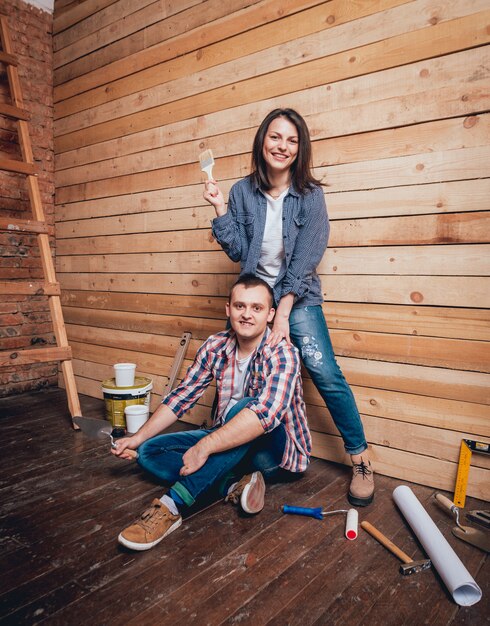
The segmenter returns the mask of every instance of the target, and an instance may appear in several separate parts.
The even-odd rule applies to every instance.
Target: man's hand
[[[160,404],[148,421],[139,429],[137,433],[131,436],[115,440],[116,448],[111,448],[111,453],[118,457],[125,459],[133,459],[137,457],[134,453],[145,441],[155,436],[167,428],[177,420],[177,416],[165,404]],[[134,454],[128,454],[131,449]]]
[[[120,439],[116,439],[115,442],[116,448],[111,448],[111,453],[116,456],[125,459],[134,459],[134,456],[127,453],[126,449],[136,450],[139,444],[135,440],[134,436],[132,437],[125,437]]]
[[[209,455],[201,441],[189,448],[183,456],[183,466],[180,471],[180,475],[184,476],[192,474],[201,468],[206,462],[209,456]]]
[[[187,476],[199,470],[207,461],[210,456],[227,450],[230,450],[255,439],[264,434],[264,430],[260,421],[256,414],[248,408],[244,408],[238,414],[223,425],[215,429],[201,439],[192,447],[188,449],[182,458],[183,466],[180,471],[180,476]]]

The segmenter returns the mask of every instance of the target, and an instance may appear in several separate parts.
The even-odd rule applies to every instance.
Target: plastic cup
[[[136,366],[136,364],[132,363],[118,363],[114,365],[116,386],[119,387],[130,387],[134,385]]]
[[[149,408],[145,405],[139,404],[137,405],[130,405],[125,408],[125,414],[126,426],[127,432],[133,434],[137,432],[149,418]]]

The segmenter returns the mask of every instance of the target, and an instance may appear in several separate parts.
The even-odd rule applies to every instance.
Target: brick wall
[[[19,61],[18,68],[25,107],[30,113],[30,131],[34,157],[38,167],[40,188],[46,219],[50,224],[54,224],[54,193],[52,68],[52,14],[27,4],[20,0],[0,0],[0,12],[8,16],[13,51]],[[49,344],[54,342],[47,297],[7,296],[3,295],[0,304],[0,342],[2,349],[14,349]],[[42,272],[35,235],[0,232],[0,280],[41,278]],[[57,384],[57,363],[50,363],[25,366],[0,368],[0,397],[46,386]],[[31,218],[30,208],[24,176],[12,175],[0,170],[0,208],[2,215],[17,218]],[[17,140],[16,123],[1,116],[0,121],[0,157],[21,158]],[[0,63],[0,97],[2,101],[10,102],[5,66]]]

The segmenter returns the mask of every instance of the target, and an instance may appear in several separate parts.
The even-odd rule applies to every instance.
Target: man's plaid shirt
[[[294,472],[303,472],[307,468],[311,451],[311,437],[307,423],[300,370],[300,360],[297,348],[283,340],[276,346],[272,347],[265,343],[270,331],[268,327],[261,342],[250,361],[248,377],[245,387],[245,396],[252,398],[246,406],[256,414],[262,425],[266,434],[282,423],[286,429],[287,441],[281,465],[284,469]],[[221,426],[226,408],[231,398],[235,373],[237,340],[233,330],[227,330],[209,337],[199,350],[182,383],[162,400],[179,419],[196,403],[214,377],[218,392],[218,406],[213,426]]]

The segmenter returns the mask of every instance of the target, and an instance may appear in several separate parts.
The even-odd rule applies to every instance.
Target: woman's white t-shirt
[[[288,190],[287,188],[277,199],[272,198],[269,194],[265,193],[267,204],[267,209],[266,220],[262,245],[256,275],[263,279],[272,287],[274,287],[276,280],[284,262],[285,256],[283,236],[283,202]]]

